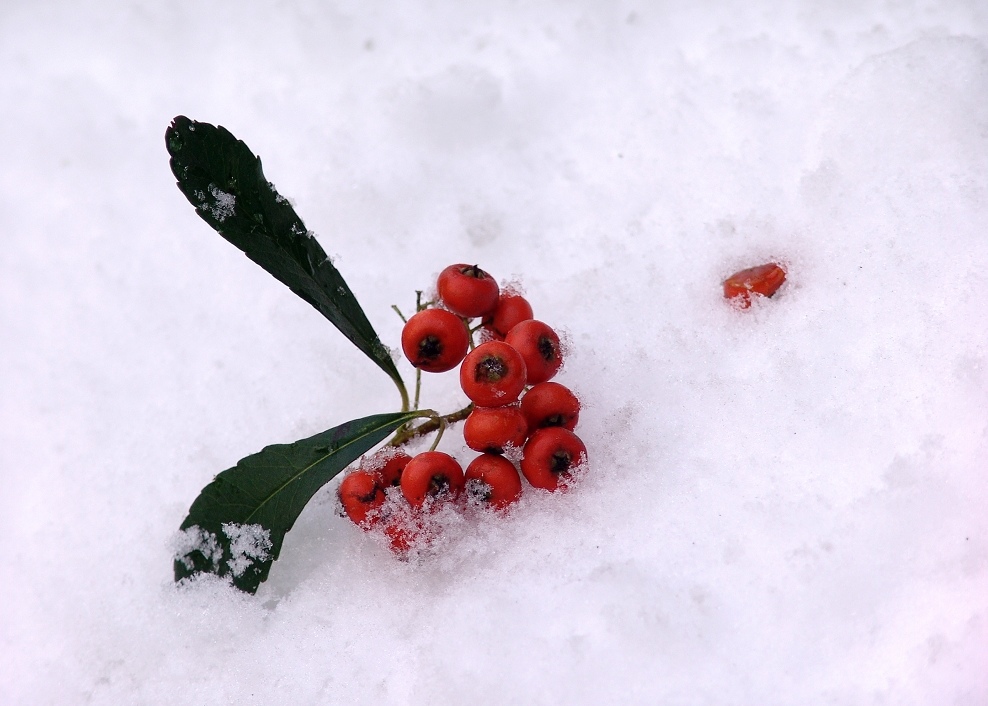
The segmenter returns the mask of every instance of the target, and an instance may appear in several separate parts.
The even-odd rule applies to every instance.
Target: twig
[[[465,407],[442,417],[433,417],[415,427],[402,427],[388,443],[388,446],[399,447],[417,438],[438,430],[444,424],[448,426],[457,422],[465,420],[473,409],[474,405],[471,403]]]

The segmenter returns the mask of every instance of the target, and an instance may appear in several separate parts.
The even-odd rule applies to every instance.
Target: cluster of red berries
[[[501,290],[489,274],[475,265],[455,264],[442,271],[437,282],[438,303],[443,307],[425,307],[407,320],[400,339],[405,357],[420,371],[439,373],[459,367],[460,386],[473,405],[462,427],[466,446],[481,453],[464,468],[452,456],[432,449],[412,457],[392,447],[363,460],[359,468],[346,476],[339,487],[339,499],[346,516],[364,529],[382,528],[395,552],[403,553],[429,532],[427,517],[439,507],[464,501],[503,512],[523,494],[523,476],[532,487],[553,491],[565,488],[575,470],[586,463],[587,453],[583,441],[573,432],[579,417],[580,401],[568,388],[551,380],[562,366],[564,353],[558,336],[550,326],[533,318],[532,306],[520,293]],[[481,342],[474,347],[473,333],[479,331]]]

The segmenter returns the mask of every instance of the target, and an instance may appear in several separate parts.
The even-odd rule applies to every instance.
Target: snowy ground
[[[0,7],[0,297],[0,464],[0,506],[6,558],[0,570],[0,704],[988,704],[988,33],[983,2],[584,2],[578,3],[6,2]],[[331,253],[383,338],[396,346],[400,323],[388,307],[406,306],[445,264],[465,260],[523,282],[539,318],[567,329],[574,351],[562,376],[586,401],[580,431],[590,450],[593,473],[564,498],[529,495],[509,520],[462,528],[435,556],[403,564],[334,513],[330,486],[306,509],[256,598],[208,581],[180,589],[171,583],[171,546],[190,503],[214,474],[270,443],[288,442],[358,416],[397,409],[390,382],[316,313],[209,230],[175,188],[164,149],[163,130],[176,114],[225,125],[263,157],[266,171]],[[724,305],[718,283],[732,271],[771,259],[786,262],[791,279],[777,297],[742,313]],[[454,381],[440,379],[427,390],[426,404],[449,411],[461,400]]]

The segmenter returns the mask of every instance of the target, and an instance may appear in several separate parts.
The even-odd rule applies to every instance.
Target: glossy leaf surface
[[[237,588],[253,594],[268,575],[272,564],[279,556],[286,533],[291,529],[302,510],[316,492],[362,454],[387,438],[389,434],[422,413],[411,412],[377,415],[354,420],[294,443],[273,445],[241,460],[236,466],[218,474],[193,503],[181,527],[182,533],[174,565],[176,582],[203,571],[229,577]]]
[[[166,146],[171,157],[170,165],[179,187],[203,220],[255,262],[315,308],[404,389],[399,374],[388,350],[382,343],[350,289],[321,246],[307,229],[291,205],[264,176],[260,158],[225,128],[177,116],[166,131]]]

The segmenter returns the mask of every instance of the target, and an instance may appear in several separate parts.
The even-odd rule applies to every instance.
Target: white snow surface
[[[988,705],[988,5],[979,0],[451,2],[8,2],[0,8],[0,296],[0,474],[4,558],[0,566],[0,704],[959,704]],[[450,523],[435,554],[404,563],[334,512],[333,482],[305,509],[256,597],[213,579],[175,587],[170,564],[179,526],[201,487],[244,455],[399,405],[391,382],[311,308],[213,233],[174,186],[162,135],[177,114],[227,127],[263,158],[266,172],[334,259],[386,344],[397,349],[400,323],[389,306],[408,308],[445,265],[468,261],[524,286],[538,318],[565,330],[572,353],[558,380],[578,391],[585,405],[579,429],[593,466],[578,486],[562,496],[530,493],[506,520]],[[719,284],[730,272],[772,260],[786,264],[790,279],[777,296],[740,312],[724,303]],[[449,412],[463,399],[452,374],[427,379],[425,404]],[[469,460],[454,430],[440,447]]]

